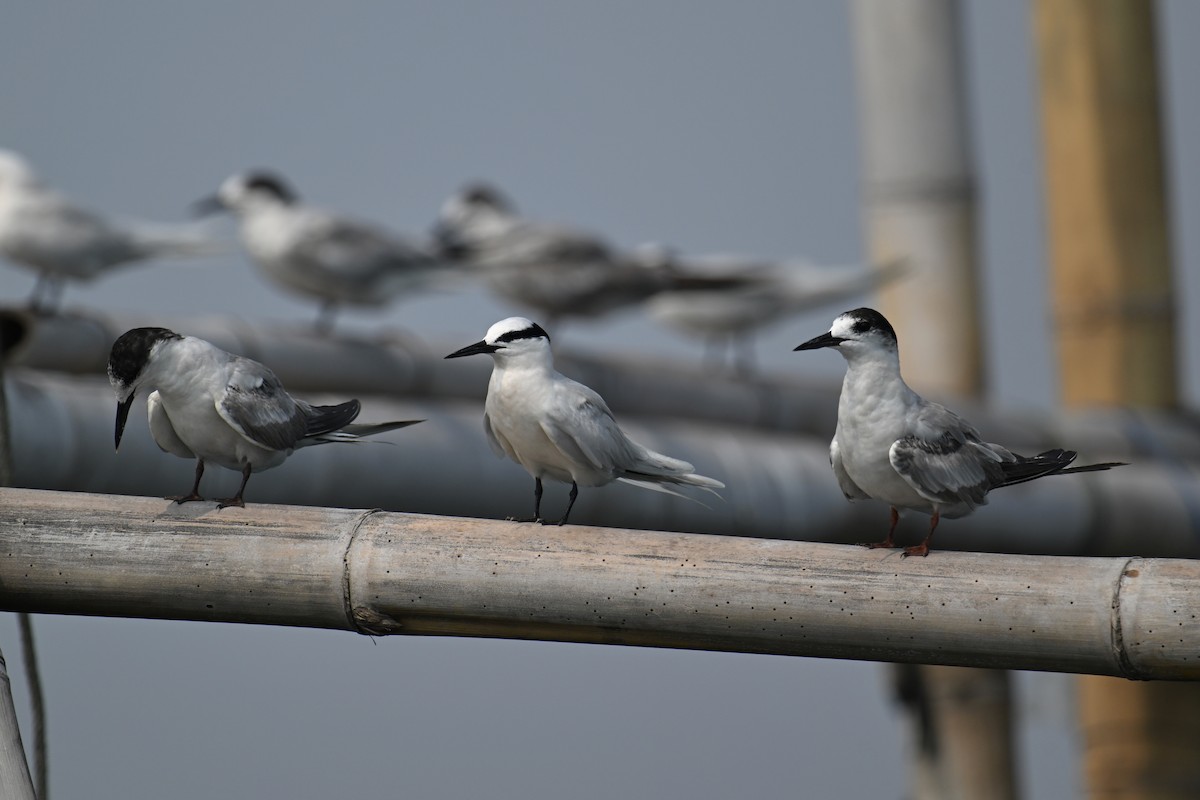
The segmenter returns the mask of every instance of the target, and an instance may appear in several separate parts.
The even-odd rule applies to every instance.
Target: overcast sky
[[[627,245],[656,239],[692,252],[731,251],[849,263],[862,259],[855,103],[847,9],[841,0],[739,3],[545,2],[19,4],[7,9],[0,35],[0,145],[23,153],[53,185],[107,211],[159,220],[182,219],[188,205],[243,167],[270,167],[288,176],[306,199],[412,232],[428,228],[442,199],[469,179],[492,179],[533,216],[577,223]],[[38,618],[50,711],[53,794],[68,798],[441,797],[553,798],[786,796],[899,798],[905,789],[904,743],[878,667],[860,663],[558,644],[393,637],[375,641],[349,634],[194,623]],[[981,174],[986,319],[993,400],[1003,405],[1049,408],[1054,400],[1047,308],[1028,12],[1025,4],[971,1],[965,21],[975,149]],[[313,309],[278,293],[238,255],[217,261],[131,269],[99,284],[68,289],[68,305],[308,320]],[[1187,91],[1200,58],[1182,37],[1200,26],[1200,5],[1174,0],[1161,6],[1175,219],[1192,220],[1200,195],[1196,95]],[[1023,759],[1031,798],[1076,795],[1066,678],[1025,676]],[[385,315],[349,315],[348,327],[396,325],[469,343],[511,310],[476,291],[411,300]],[[611,322],[571,326],[555,344],[621,352],[648,343],[668,357],[698,357],[690,344],[628,312]],[[795,359],[790,347],[826,329],[837,308],[788,322],[758,344],[768,368],[808,374],[840,375],[838,359]],[[1197,398],[1197,253],[1196,234],[1176,225],[1188,400]],[[0,300],[22,301],[32,286],[32,275],[0,266]],[[0,617],[0,643],[17,673],[15,624]]]

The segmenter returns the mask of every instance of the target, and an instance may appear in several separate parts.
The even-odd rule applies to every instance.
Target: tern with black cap
[[[170,498],[180,503],[203,500],[198,488],[207,462],[241,472],[242,480],[236,496],[218,501],[218,507],[244,506],[243,494],[250,475],[282,464],[298,448],[324,443],[355,442],[365,437],[417,424],[420,420],[371,424],[352,424],[362,408],[357,399],[331,406],[314,406],[291,396],[270,369],[255,361],[228,353],[203,340],[162,328],[145,327],[126,331],[112,346],[107,372],[118,399],[114,442],[118,449],[132,405],[139,391],[149,390],[147,405],[149,428],[161,450],[183,458],[196,458],[195,482],[189,495]]]
[[[485,403],[484,428],[489,445],[498,457],[507,457],[521,465],[535,480],[533,517],[522,521],[547,523],[540,514],[544,478],[572,484],[567,509],[557,524],[566,524],[580,487],[602,486],[616,480],[686,498],[662,484],[693,486],[713,493],[725,485],[720,481],[696,474],[692,464],[657,453],[635,442],[622,431],[603,399],[595,391],[555,371],[549,337],[542,327],[521,316],[499,321],[488,330],[483,340],[447,355],[446,359],[482,354],[492,355],[494,363]]]
[[[928,534],[920,544],[904,549],[904,556],[926,556],[940,517],[959,518],[986,504],[989,491],[1047,476],[1105,470],[1122,464],[1117,461],[1070,468],[1078,453],[1055,448],[1031,457],[1016,454],[998,444],[983,441],[972,425],[940,404],[926,400],[910,389],[901,376],[897,337],[889,321],[871,308],[860,308],[838,315],[830,330],[794,348],[799,351],[835,347],[848,363],[839,402],[837,428],[830,447],[830,462],[840,488],[848,500],[876,499],[891,506],[891,524],[886,539],[866,546],[895,548],[893,536],[901,510],[914,510],[932,516]]]

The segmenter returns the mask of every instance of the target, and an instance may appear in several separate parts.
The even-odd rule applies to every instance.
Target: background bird
[[[754,341],[756,334],[792,315],[873,290],[904,273],[902,261],[877,266],[824,266],[800,259],[775,260],[732,254],[685,256],[665,246],[650,243],[634,249],[633,255],[648,268],[671,272],[670,286],[646,300],[646,310],[653,319],[682,333],[705,340],[709,365],[716,369],[724,364],[723,351],[728,348],[734,372],[744,376],[754,372]]]
[[[13,264],[37,272],[38,278],[28,303],[36,312],[49,313],[59,308],[65,280],[89,281],[114,268],[147,260],[214,255],[224,250],[224,245],[196,226],[170,226],[133,221],[119,222],[76,204],[41,181],[27,162],[13,152],[0,150],[0,253]]]
[[[940,404],[926,400],[908,387],[901,376],[896,333],[884,316],[871,308],[860,308],[838,315],[829,331],[796,347],[795,351],[835,347],[847,361],[847,370],[840,396],[836,431],[830,447],[830,461],[839,486],[848,500],[877,499],[891,505],[891,524],[886,539],[868,547],[895,547],[893,539],[901,508],[932,515],[929,533],[919,545],[904,549],[904,555],[926,555],[941,516],[961,518],[987,502],[989,491],[1051,475],[1105,470],[1124,464],[1113,462],[1069,468],[1078,453],[1055,448],[1031,457],[1016,454],[997,444],[984,442],[970,424]]]
[[[321,304],[316,328],[324,333],[331,330],[338,309],[343,306],[376,307],[386,305],[407,291],[428,287],[448,275],[444,263],[434,258],[427,244],[404,238],[378,227],[304,204],[284,179],[265,171],[251,171],[233,175],[222,183],[217,193],[194,204],[198,214],[227,210],[237,216],[241,240],[251,258],[273,283]]]
[[[569,316],[594,317],[641,301],[670,285],[670,276],[663,270],[653,269],[619,252],[597,235],[561,225],[526,219],[519,214],[514,204],[496,188],[483,184],[471,184],[449,198],[443,205],[433,232],[442,254],[475,268],[495,294],[521,307],[534,309],[552,325]]]
[[[531,521],[544,522],[540,510],[544,478],[572,484],[567,508],[557,525],[566,523],[580,486],[601,486],[616,480],[683,497],[663,484],[696,486],[714,493],[725,484],[695,473],[692,464],[654,452],[626,437],[603,399],[593,390],[554,371],[549,335],[538,325],[523,317],[512,317],[493,324],[482,340],[448,355],[447,359],[487,353],[495,360],[485,403],[484,428],[489,444],[498,457],[506,456],[524,467],[535,480],[535,509]]]
[[[118,399],[114,442],[118,449],[132,403],[140,389],[152,390],[147,400],[148,422],[154,440],[162,450],[182,458],[197,458],[195,480],[190,494],[174,498],[178,503],[203,499],[198,488],[207,461],[242,473],[242,480],[235,497],[220,500],[217,507],[244,506],[243,494],[251,473],[281,465],[295,449],[316,444],[358,441],[364,437],[413,425],[421,420],[364,425],[351,424],[362,409],[358,399],[331,406],[314,406],[290,396],[269,368],[255,361],[228,353],[203,340],[160,328],[145,327],[126,331],[112,346],[107,372]]]

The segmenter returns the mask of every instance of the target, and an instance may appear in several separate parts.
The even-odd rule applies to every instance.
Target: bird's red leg
[[[183,496],[173,496],[165,498],[179,504],[192,501],[201,501],[205,499],[199,494],[199,486],[204,470],[204,463],[203,459],[198,459],[195,471],[195,480],[190,494]]]
[[[242,481],[237,493],[234,497],[219,500],[217,508],[222,509],[231,506],[244,507],[243,494],[247,483],[251,474],[251,464],[246,464],[242,470]]]
[[[870,549],[885,548],[895,548],[894,538],[894,532],[898,524],[899,516],[897,509],[893,506],[890,511],[890,527],[886,539],[880,542],[868,543],[860,543],[861,545]]]
[[[929,545],[940,518],[939,511],[935,508],[931,521],[929,532],[923,541],[918,545],[906,548],[902,554],[902,557],[913,556],[927,556],[929,552]]]

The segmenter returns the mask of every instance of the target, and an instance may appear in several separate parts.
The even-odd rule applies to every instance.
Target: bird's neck
[[[861,396],[876,396],[892,394],[902,395],[913,393],[901,376],[898,354],[891,357],[875,357],[867,358],[852,356],[847,357],[848,366],[843,384],[842,398],[850,398]]]

